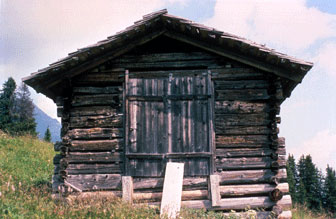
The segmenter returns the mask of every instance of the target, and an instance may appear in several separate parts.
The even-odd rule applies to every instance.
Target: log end
[[[271,200],[276,202],[277,201],[281,200],[283,196],[283,193],[280,189],[276,188],[270,192],[269,195],[269,196]]]

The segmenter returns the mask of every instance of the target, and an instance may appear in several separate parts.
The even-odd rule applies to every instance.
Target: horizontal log
[[[216,127],[216,134],[221,135],[266,135],[271,133],[271,129],[266,126],[228,126],[220,124],[221,125],[217,124]]]
[[[215,98],[216,101],[221,100],[266,100],[270,98],[270,97],[266,89],[243,89],[219,90],[217,88]]]
[[[181,152],[179,153],[138,153],[128,153],[125,155],[129,158],[145,158],[158,159],[162,159],[166,158],[167,159],[186,158],[200,158],[205,157],[207,158],[212,156],[212,154],[208,152]]]
[[[247,196],[258,195],[258,196],[262,195],[266,195],[270,192],[277,188],[284,193],[288,193],[289,191],[287,182],[276,186],[268,184],[243,185],[229,186],[220,186],[220,193],[223,198],[232,197]],[[133,195],[134,200],[141,201],[160,201],[162,197],[162,192],[147,192],[145,193],[137,192]],[[202,190],[182,191],[182,200],[197,200],[204,199],[208,197],[208,190]]]
[[[133,178],[133,186],[134,190],[144,190],[159,189],[163,187],[163,178]],[[183,190],[190,190],[190,188],[194,188],[207,187],[208,184],[207,177],[187,177],[183,179]]]
[[[252,197],[229,198],[221,199],[218,206],[214,207],[211,206],[211,200],[200,200],[182,201],[181,206],[185,208],[201,209],[216,210],[235,210],[258,209],[267,209],[271,208],[276,204],[280,206],[285,210],[289,210],[291,207],[291,199],[289,195],[285,195],[280,201],[276,203],[270,200],[268,196]],[[157,203],[149,203],[149,205],[159,206],[160,203],[156,202]]]
[[[122,115],[115,115],[111,116],[89,116],[75,117],[71,117],[70,120],[70,127],[73,128],[83,128],[100,127],[104,128],[111,127],[122,127],[123,117]]]
[[[217,158],[215,163],[216,167],[216,169],[227,170],[234,170],[251,169],[270,168],[271,166],[272,159],[269,157],[249,157],[245,158]]]
[[[115,85],[121,84],[119,83],[123,81],[124,69],[123,71],[119,71],[101,72],[88,72],[87,74],[83,74],[76,77],[71,81],[73,81],[75,85],[96,85],[100,86],[105,85],[111,85],[111,84]]]
[[[189,68],[193,67],[193,68],[197,67],[204,68],[208,67],[215,68],[219,68],[224,67],[222,62],[221,64],[219,60],[215,60],[214,59],[210,60],[191,60],[167,61],[157,62],[153,61],[143,62],[117,63],[115,62],[111,65],[115,68],[139,69],[163,68]]]
[[[118,58],[111,61],[111,63],[133,63],[138,62],[136,63],[147,62],[163,62],[172,61],[193,60],[209,60],[218,58],[218,56],[215,56],[207,53],[199,52],[189,52],[187,53],[159,53],[139,55],[122,55],[124,56]]]
[[[226,80],[224,81],[231,80],[262,80],[266,77],[265,76],[263,73],[257,72],[253,69],[249,68],[229,68],[225,69],[210,69],[213,74],[212,79],[217,81],[218,80]]]
[[[121,191],[97,191],[95,192],[86,192],[74,193],[70,194],[67,196],[66,197],[59,193],[53,194],[52,195],[52,199],[57,201],[61,201],[67,203],[71,205],[72,204],[76,201],[94,200],[97,199],[97,200],[106,199],[106,198],[111,199],[120,198],[122,193]]]
[[[134,193],[133,194],[133,200],[136,201],[140,202],[149,201],[161,201],[162,196],[162,192],[146,192],[144,193],[136,192]],[[182,200],[197,200],[204,199],[208,197],[208,190],[204,189],[205,190],[198,190],[186,191],[182,191]]]
[[[87,174],[117,174],[122,173],[123,165],[122,163],[110,163],[106,164],[69,164],[63,171],[61,168],[60,173],[62,175],[66,175],[66,176],[70,175]],[[61,172],[64,171],[63,173]]]
[[[232,170],[251,169],[256,169],[263,168],[261,169],[268,168],[278,168],[285,167],[286,165],[286,161],[284,157],[285,156],[279,156],[277,161],[275,161],[270,157],[251,157],[231,158],[216,158],[215,164],[217,169],[226,170]]]
[[[132,78],[161,78],[165,77],[168,78],[171,73],[173,77],[174,76],[179,76],[183,75],[184,76],[188,76],[203,75],[203,74],[208,72],[208,70],[206,69],[185,69],[181,70],[171,70],[167,71],[163,70],[149,70],[151,71],[145,70],[140,71],[136,70],[132,70],[129,74],[129,77]]]
[[[287,180],[287,173],[285,168],[281,168],[277,173],[278,174],[273,173],[270,169],[256,170],[250,170],[228,171],[223,171],[216,174],[220,175],[220,184],[223,185],[229,185],[244,184],[265,183],[271,183],[273,182],[272,178],[274,177],[280,182],[286,182]]]
[[[121,175],[119,174],[82,174],[80,175],[68,175],[66,179],[67,182],[75,186],[83,191],[87,191],[106,190],[121,190]]]
[[[219,80],[215,80],[214,83],[215,90],[234,89],[266,89],[269,87],[269,83],[265,80],[243,80],[233,81]]]
[[[77,140],[71,141],[69,147],[69,151],[106,151],[110,150],[111,151],[115,151],[119,150],[123,148],[123,139],[117,138],[118,139],[106,140]]]
[[[246,114],[255,113],[264,113],[269,111],[269,105],[266,103],[253,103],[244,101],[240,101],[234,100],[236,101],[216,101],[215,104],[215,114],[235,114],[233,113],[243,114],[248,113]]]
[[[237,157],[255,157],[270,156],[274,153],[281,155],[286,155],[285,150],[284,148],[278,148],[275,152],[273,149],[265,148],[217,148],[215,153],[216,157],[232,158]]]
[[[270,208],[276,204],[276,203],[271,200],[267,197],[262,196],[260,197],[253,197],[233,198],[229,198],[221,199],[218,207],[214,207],[211,209],[216,210],[236,210],[255,209],[259,209],[261,208],[266,209]],[[182,206],[184,207],[199,208],[204,208],[209,209],[209,202],[211,201],[206,200],[208,201],[186,201],[182,202]],[[285,195],[279,204],[279,201],[277,204],[281,205],[284,209],[288,209],[288,211],[291,207],[291,199],[289,195]]]
[[[271,121],[267,113],[257,113],[255,114],[227,114],[215,115],[215,126],[221,129],[221,130],[225,129],[225,126],[267,126]]]
[[[269,139],[268,135],[256,135],[236,136],[222,136],[216,135],[215,141],[216,143],[216,148],[223,148],[228,147],[232,148],[237,147],[256,147],[254,148],[261,147],[269,147],[270,142]]]
[[[70,110],[70,116],[72,117],[91,116],[110,116],[114,115],[118,113],[116,108],[115,107],[107,106],[87,106],[83,107],[72,107]]]
[[[123,154],[118,152],[69,152],[66,156],[66,157],[61,159],[61,162],[64,162],[68,164],[75,163],[105,163],[122,162],[123,160]]]
[[[87,129],[73,129],[69,131],[67,135],[72,139],[80,140],[84,140],[105,139],[109,139],[123,136],[123,129],[121,128],[91,128]]]
[[[286,195],[289,191],[288,183],[281,183],[277,185],[267,184],[258,184],[238,185],[228,185],[220,186],[220,193],[222,197],[222,198],[229,197],[245,196],[260,195],[267,195],[271,192],[276,188],[278,189]]]
[[[106,86],[102,87],[73,87],[73,93],[76,94],[117,94],[122,92],[122,87],[120,86]]]
[[[74,96],[71,102],[71,104],[73,107],[84,106],[94,106],[98,105],[117,106],[121,104],[121,99],[120,94],[97,94],[95,95],[78,95]]]

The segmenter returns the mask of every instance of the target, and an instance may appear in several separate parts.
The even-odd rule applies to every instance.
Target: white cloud
[[[294,155],[298,160],[302,154],[307,155],[309,154],[312,155],[313,161],[320,169],[325,170],[327,163],[334,168],[336,168],[336,133],[330,130],[326,129],[319,132],[314,136],[310,139],[308,139],[300,145],[296,147],[291,148],[288,152]]]
[[[296,51],[304,49],[311,45],[318,40],[336,36],[336,16],[321,12],[315,8],[306,8],[304,0],[251,0],[247,2],[244,0],[224,0],[216,2],[214,17],[207,21],[208,24],[222,30],[247,37],[258,42],[270,44],[277,47],[292,51]]]
[[[51,117],[53,118],[57,118],[60,122],[60,118],[57,117],[57,112],[55,103],[53,101],[42,94],[37,94],[34,99],[35,99],[35,104],[43,111]]]
[[[316,66],[320,67],[321,69],[331,76],[336,77],[336,58],[335,60],[336,54],[336,43],[328,43],[326,44],[325,44],[318,50],[317,55],[313,60],[316,64]]]
[[[159,9],[165,4],[162,0],[99,0],[95,1],[89,0],[57,0],[59,1],[47,0],[43,1],[37,0],[17,0],[13,1],[1,1],[0,22],[0,29],[2,34],[0,34],[0,82],[4,82],[10,76],[14,77],[19,84],[22,78],[27,76],[32,72],[45,67],[79,48],[87,46],[114,34],[130,25],[135,21],[141,19],[143,15],[147,14]],[[54,103],[49,99],[42,95],[32,95],[37,105],[49,115],[56,118],[56,108]]]
[[[187,4],[192,0],[167,0],[169,1],[167,2],[172,4],[177,3],[184,7],[188,5]]]

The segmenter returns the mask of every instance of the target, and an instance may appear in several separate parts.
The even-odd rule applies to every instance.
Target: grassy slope
[[[51,198],[51,175],[53,171],[53,167],[52,160],[55,155],[52,144],[44,142],[32,137],[10,137],[0,132],[0,218],[159,218],[157,210],[145,207],[137,208],[127,205],[117,200],[102,200],[89,203],[77,203],[70,207],[60,203],[55,203]],[[186,209],[181,212],[182,218],[222,218],[221,213],[207,212],[199,210]],[[314,218],[314,216],[305,209],[297,208],[294,211],[293,218]]]
[[[0,218],[95,218],[109,217],[116,218],[158,218],[157,212],[153,209],[145,208],[134,209],[130,206],[124,204],[117,200],[112,201],[101,200],[100,202],[90,203],[90,207],[84,203],[78,203],[71,207],[65,205],[61,203],[55,203],[51,198],[51,187],[50,183],[53,170],[52,160],[55,155],[52,144],[44,142],[34,138],[28,137],[10,137],[0,133]]]

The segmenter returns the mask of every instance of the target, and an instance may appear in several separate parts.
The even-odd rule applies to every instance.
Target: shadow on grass
[[[48,180],[40,179],[42,180],[38,180],[33,183],[33,187],[37,189],[42,189],[40,188],[46,189],[51,192],[52,187],[52,183]]]

